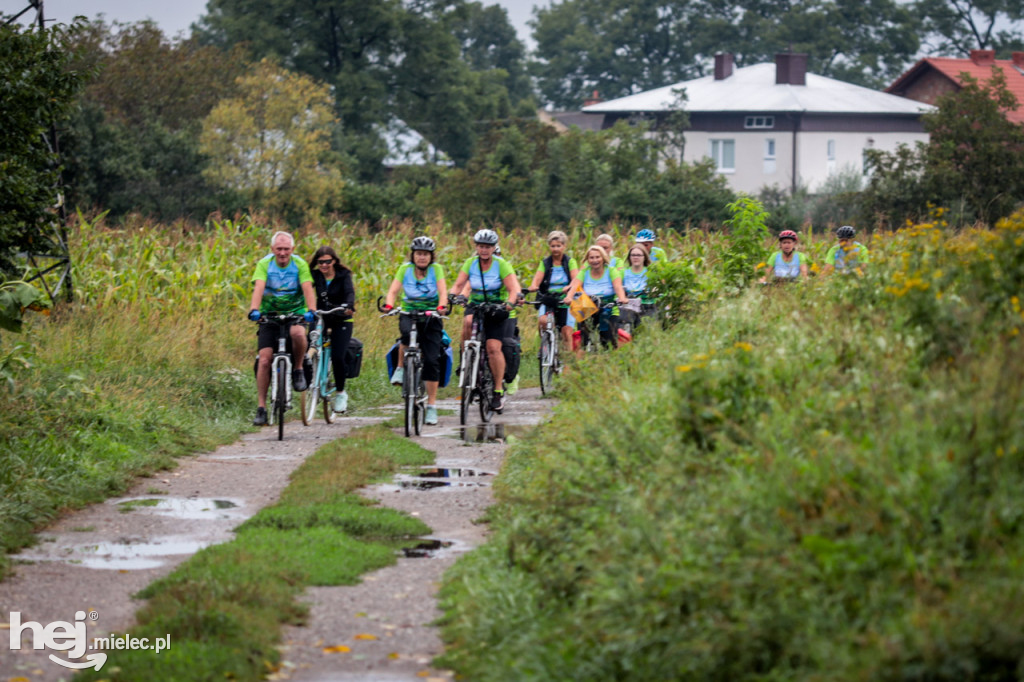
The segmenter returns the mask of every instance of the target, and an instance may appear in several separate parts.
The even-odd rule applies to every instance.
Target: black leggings
[[[353,333],[353,325],[351,321],[338,323],[334,322],[327,332],[331,345],[331,362],[337,391],[341,393],[345,388],[347,367],[347,349]]]
[[[418,343],[421,350],[421,357],[423,369],[422,377],[424,381],[439,381],[441,377],[441,362],[443,339],[443,323],[439,317],[432,317],[417,322],[417,331]],[[401,316],[399,323],[402,344],[408,346],[410,341],[410,334],[414,319],[406,316]]]

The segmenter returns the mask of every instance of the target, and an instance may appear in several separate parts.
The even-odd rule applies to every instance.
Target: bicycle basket
[[[598,307],[592,299],[585,293],[581,292],[578,298],[574,299],[569,306],[570,313],[577,322],[582,322],[592,316],[598,311]]]
[[[642,312],[642,306],[640,298],[628,298],[628,303],[622,306],[622,309],[633,312],[638,314]]]

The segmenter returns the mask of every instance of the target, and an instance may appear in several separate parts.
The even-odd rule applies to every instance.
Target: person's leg
[[[303,324],[292,324],[289,330],[291,340],[293,360],[293,368],[302,369],[303,362],[307,346],[307,338],[308,330]]]
[[[443,349],[442,334],[443,329],[441,320],[432,318],[423,325],[419,340],[420,344],[423,367],[423,372],[422,376],[426,386],[429,406],[436,402],[437,389],[441,374],[441,366]]]
[[[258,395],[258,407],[266,408],[266,402],[270,378],[270,371],[273,354],[273,349],[269,347],[259,349],[256,376]]]

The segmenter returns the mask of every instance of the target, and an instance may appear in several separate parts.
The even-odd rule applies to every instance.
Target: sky
[[[205,13],[206,0],[43,0],[44,17],[68,24],[76,15],[83,15],[93,20],[102,13],[106,21],[136,22],[148,19],[155,21],[168,36],[173,37],[181,33],[187,35],[191,24]],[[529,37],[530,30],[526,24],[531,18],[534,5],[548,6],[550,0],[498,0],[497,4],[506,8],[510,22],[515,27],[520,38],[528,45],[533,44]],[[0,0],[0,12],[6,16],[12,16],[31,4],[28,0]],[[36,15],[34,10],[30,10],[23,18],[33,22]],[[490,0],[483,0],[484,4],[496,4]]]

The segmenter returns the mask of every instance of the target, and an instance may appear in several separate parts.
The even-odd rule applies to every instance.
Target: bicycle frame
[[[292,406],[292,392],[291,378],[292,364],[291,353],[287,347],[291,326],[301,321],[303,317],[292,315],[265,315],[259,319],[262,324],[272,323],[278,326],[277,347],[272,357],[270,369],[270,380],[267,400],[269,422],[272,426],[276,422],[278,426],[278,440],[283,440],[284,428],[284,415]]]
[[[409,344],[405,347],[402,362],[403,368],[408,368],[404,372],[402,387],[403,404],[405,405],[405,433],[407,437],[420,434],[425,419],[427,395],[422,377],[422,352],[418,340],[418,328],[420,320],[428,321],[434,318],[447,319],[443,316],[432,311],[405,311],[397,308],[385,313],[382,317],[397,315],[412,318],[409,335]],[[383,309],[378,298],[378,310]]]

